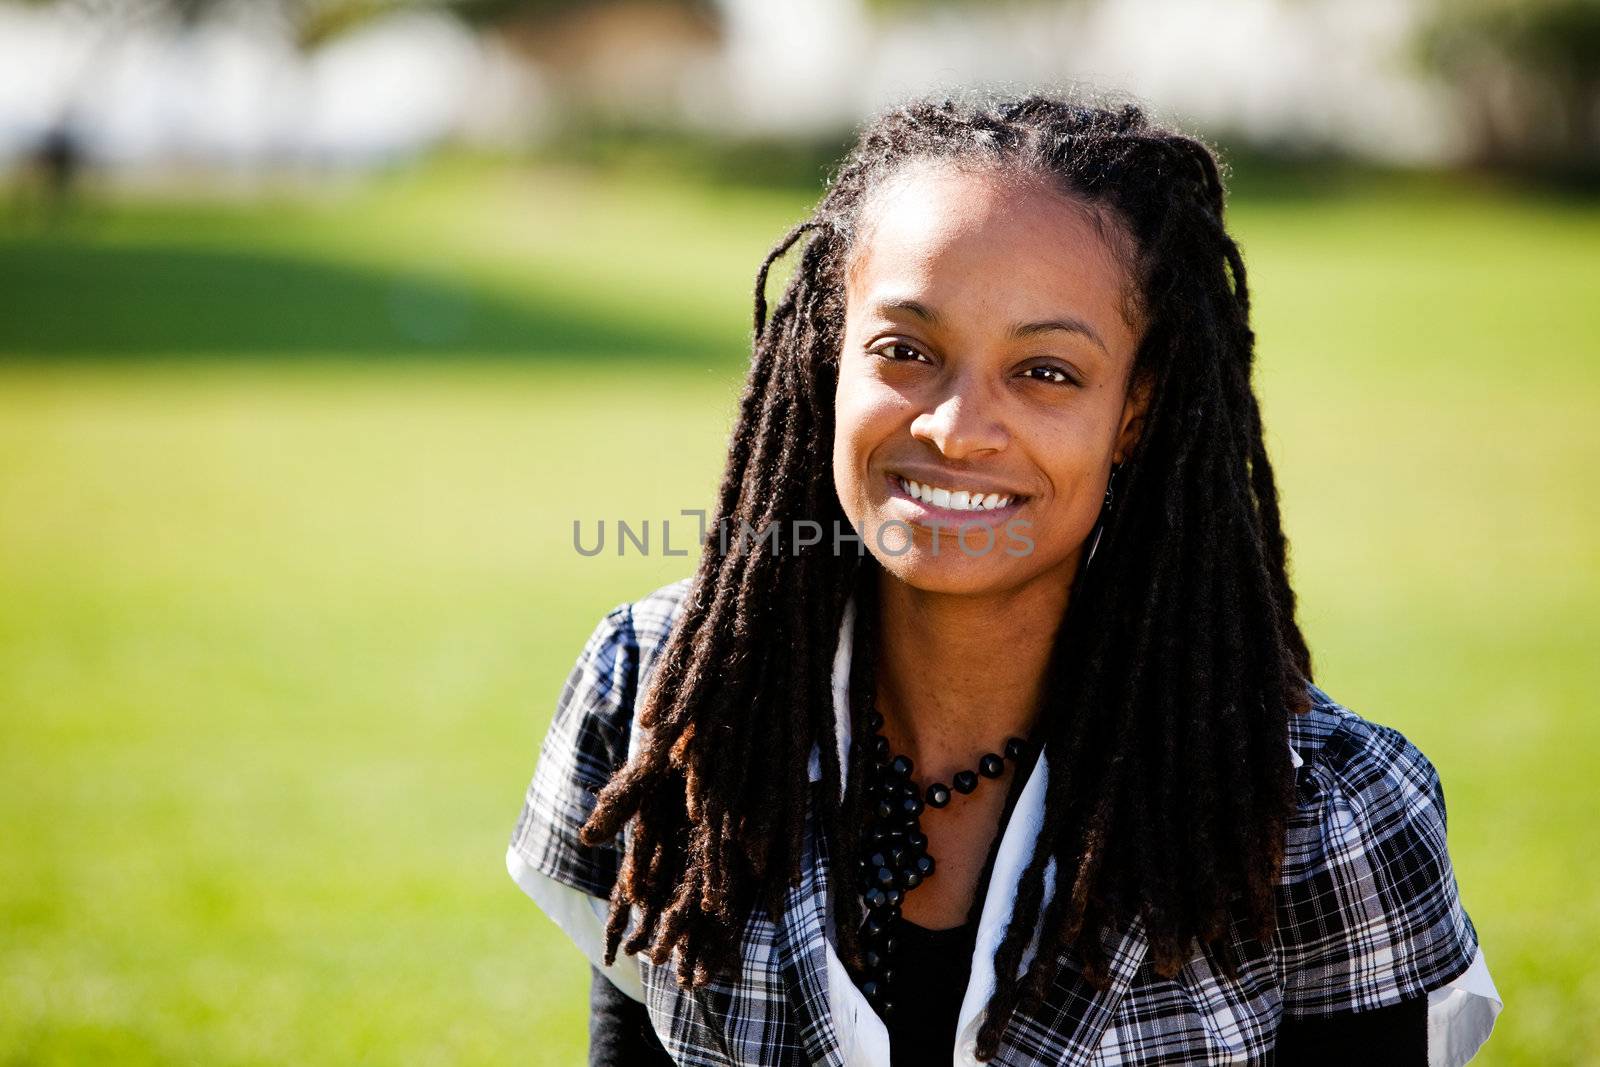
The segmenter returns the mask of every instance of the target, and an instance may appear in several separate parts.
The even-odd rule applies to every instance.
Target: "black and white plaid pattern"
[[[1465,973],[1478,954],[1477,933],[1461,903],[1446,844],[1445,804],[1439,776],[1425,756],[1396,730],[1360,718],[1313,685],[1314,709],[1290,720],[1290,744],[1302,761],[1278,895],[1278,930],[1270,945],[1234,933],[1240,977],[1229,981],[1200,954],[1171,979],[1154,974],[1141,919],[1104,936],[1112,963],[1111,989],[1097,992],[1082,979],[1080,959],[1069,949],[1042,1009],[1011,1021],[995,1063],[1013,1067],[1050,1064],[1267,1063],[1280,1016],[1310,1017],[1379,1007],[1439,989]],[[808,828],[805,876],[776,920],[757,908],[744,926],[744,969],[737,979],[692,992],[677,988],[671,968],[638,961],[647,1009],[670,1055],[684,1065],[857,1064],[874,1044],[861,1035],[878,1022],[855,1017],[865,1003],[853,996],[828,939],[829,857],[813,826]],[[508,861],[591,897],[606,897],[614,881],[621,843],[590,849],[576,840],[600,787],[628,756],[634,702],[668,633],[689,583],[686,578],[605,615],[567,679],[510,843]],[[955,1049],[956,1063],[970,1063],[970,1046]]]

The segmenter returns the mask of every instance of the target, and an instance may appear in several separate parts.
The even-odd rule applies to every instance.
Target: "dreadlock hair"
[[[718,530],[792,530],[795,520],[848,524],[833,487],[831,452],[846,273],[870,193],[910,161],[930,161],[1043,177],[1105,219],[1122,239],[1143,330],[1132,373],[1153,383],[1143,431],[1127,457],[1094,564],[1074,587],[1052,654],[1038,734],[1051,763],[1043,824],[996,957],[997,984],[977,1041],[980,1059],[993,1058],[1012,1014],[1039,1006],[1067,949],[1077,949],[1087,981],[1105,988],[1104,930],[1142,912],[1157,973],[1171,977],[1201,946],[1231,978],[1230,922],[1262,942],[1275,930],[1274,895],[1294,786],[1286,748],[1288,716],[1309,708],[1310,654],[1296,622],[1277,493],[1252,384],[1253,343],[1244,259],[1223,225],[1224,195],[1217,159],[1203,142],[1153,123],[1137,104],[1110,106],[1034,93],[1016,98],[917,99],[865,123],[814,211],[773,246],[755,275],[753,355],[711,524],[695,575],[637,712],[644,743],[600,793],[582,838],[597,845],[630,828],[606,928],[606,959],[642,951],[659,966],[677,952],[677,981],[690,988],[737,969],[739,935],[753,906],[779,916],[787,887],[798,884],[807,806],[851,863],[862,816],[862,753],[839,766],[830,675],[844,603],[876,561],[822,546],[795,554],[757,537],[718,538]],[[768,317],[768,269],[802,239],[797,269]],[[855,921],[837,922],[840,958],[859,968],[862,950]],[[816,748],[822,779],[812,790],[807,765]],[[1056,891],[1045,901],[1046,867],[1053,864]],[[1037,929],[1039,947],[1024,967],[1027,945]]]

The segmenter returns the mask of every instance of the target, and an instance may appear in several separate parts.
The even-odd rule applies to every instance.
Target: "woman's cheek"
[[[838,413],[839,420],[836,426],[833,462],[835,485],[841,505],[850,519],[859,521],[868,501],[866,473],[871,451],[862,434],[860,425],[851,418],[851,412],[841,409]]]
[[[1033,451],[1035,455],[1054,459],[1047,465],[1041,464],[1043,474],[1050,487],[1048,500],[1044,512],[1034,517],[1039,526],[1033,536],[1064,550],[1070,549],[1088,533],[1099,513],[1099,504],[1103,496],[1095,484],[1100,457],[1090,442],[1054,434]]]

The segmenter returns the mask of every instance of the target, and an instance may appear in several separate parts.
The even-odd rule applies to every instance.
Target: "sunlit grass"
[[[761,254],[806,207],[791,194],[704,190],[567,173],[457,171],[406,178],[332,198],[215,205],[118,204],[52,238],[0,235],[0,275],[9,294],[1,332],[0,440],[0,870],[0,1063],[579,1063],[585,1043],[582,963],[504,874],[501,858],[551,706],[584,637],[605,609],[689,572],[689,558],[578,557],[571,520],[656,519],[706,504],[715,486],[748,336],[750,285]],[[1592,471],[1599,456],[1600,327],[1594,306],[1600,211],[1470,194],[1414,191],[1238,204],[1235,215],[1254,280],[1262,392],[1306,626],[1324,688],[1362,714],[1405,731],[1441,769],[1461,891],[1508,1006],[1482,1064],[1597,1063],[1600,999],[1590,960],[1600,947],[1600,864],[1593,849],[1600,543]],[[424,290],[455,324],[441,335],[405,309]],[[207,274],[225,274],[229,317],[206,319]],[[130,262],[179,270],[182,287],[155,285]],[[115,306],[116,331],[92,317]]]

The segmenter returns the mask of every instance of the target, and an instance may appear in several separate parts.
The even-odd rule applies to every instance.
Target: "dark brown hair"
[[[1079,950],[1090,982],[1106,982],[1101,930],[1142,911],[1157,973],[1172,976],[1200,945],[1231,976],[1230,921],[1266,942],[1274,930],[1274,894],[1294,785],[1287,749],[1287,716],[1307,709],[1310,656],[1296,623],[1276,488],[1251,379],[1254,347],[1244,260],[1223,224],[1224,194],[1216,158],[1203,142],[1152,123],[1137,105],[1110,107],[1034,94],[1015,99],[921,100],[891,109],[866,125],[813,213],[773,247],[756,276],[754,353],[707,542],[682,610],[637,713],[647,741],[601,793],[583,835],[591,844],[611,840],[633,820],[607,926],[607,954],[644,951],[659,965],[677,951],[679,982],[698,985],[738,967],[738,940],[751,906],[779,912],[785,889],[798,880],[806,804],[847,858],[857,837],[859,789],[841,799],[841,773],[859,781],[860,756],[839,767],[829,676],[844,602],[875,561],[824,543],[799,555],[736,536],[723,551],[715,530],[811,520],[848,529],[832,479],[833,404],[844,318],[844,275],[867,196],[908,161],[932,159],[1039,177],[1114,222],[1128,244],[1143,334],[1132,372],[1153,384],[1143,432],[1125,462],[1094,563],[1074,589],[1053,652],[1039,734],[1051,761],[1043,827],[995,960],[998,983],[979,1036],[979,1057],[992,1058],[1011,1015],[1041,1002],[1069,945]],[[768,319],[764,285],[773,261],[800,242],[799,265]],[[855,967],[862,951],[852,922],[839,921],[839,954]],[[809,789],[808,759],[819,748],[823,780]],[[1044,902],[1044,871],[1054,860],[1058,890]],[[1025,945],[1042,923],[1040,949],[1024,970]],[[642,920],[622,944],[632,908]]]

